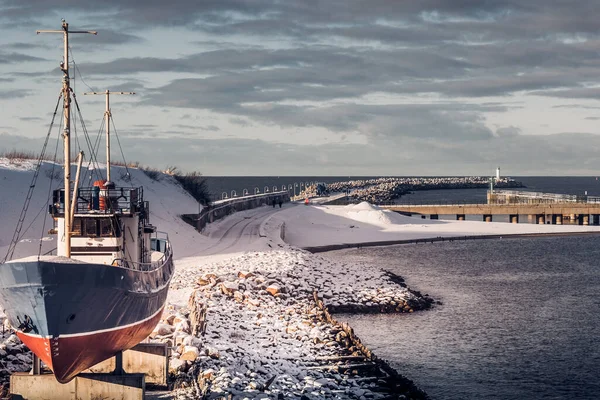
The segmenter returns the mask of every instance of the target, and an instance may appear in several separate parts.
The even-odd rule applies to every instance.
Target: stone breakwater
[[[349,329],[330,318],[333,309],[378,312],[410,312],[430,307],[432,302],[428,297],[419,295],[398,284],[398,278],[370,266],[340,263],[293,248],[266,252],[253,252],[225,261],[178,270],[171,289],[192,294],[189,304],[171,304],[165,318],[152,335],[154,341],[167,342],[173,349],[170,370],[175,397],[182,399],[200,398],[215,399],[221,398],[352,399],[382,399],[386,398],[425,399],[427,395],[365,349]]]
[[[430,308],[434,301],[428,297],[406,287],[402,278],[369,265],[342,263],[281,244],[274,244],[281,249],[265,252],[252,252],[220,262],[205,263],[177,269],[171,285],[171,298],[161,321],[150,336],[150,341],[168,343],[172,355],[169,366],[170,393],[161,398],[192,399],[254,399],[258,398],[315,399],[427,399],[427,395],[366,348],[348,325],[339,323],[332,317],[332,312],[402,312],[409,313]],[[10,373],[30,371],[32,356],[7,324],[2,332],[0,347],[0,397],[7,394]]]
[[[489,177],[449,177],[427,178],[399,178],[392,177],[388,178],[380,178],[365,180],[354,180],[330,183],[326,185],[328,193],[351,191],[349,197],[355,202],[367,201],[373,204],[379,204],[389,202],[413,191],[424,190],[458,189],[479,188],[484,188],[489,187]],[[494,182],[495,187],[500,188],[518,188],[523,187],[523,183],[507,178],[502,178]],[[316,190],[316,185],[312,185],[301,192],[300,197],[313,197],[317,195]]]

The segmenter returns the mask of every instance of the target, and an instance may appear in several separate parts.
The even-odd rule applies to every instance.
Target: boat
[[[167,235],[159,232],[149,221],[149,205],[143,196],[143,187],[117,187],[110,180],[110,141],[107,127],[107,154],[106,179],[98,179],[89,187],[78,187],[82,158],[80,153],[76,178],[72,188],[71,181],[70,117],[73,98],[69,80],[68,38],[71,33],[96,33],[91,31],[70,31],[67,22],[63,20],[61,30],[44,32],[62,33],[64,38],[63,82],[62,93],[64,117],[64,187],[54,191],[49,211],[54,221],[53,232],[57,234],[57,246],[55,255],[35,255],[13,260],[6,258],[0,266],[0,302],[13,328],[20,339],[51,370],[60,383],[67,383],[83,371],[136,345],[147,337],[158,323],[164,308],[170,281],[174,271],[173,254]],[[14,239],[9,249],[10,259],[16,243]],[[111,116],[107,98],[106,118]]]

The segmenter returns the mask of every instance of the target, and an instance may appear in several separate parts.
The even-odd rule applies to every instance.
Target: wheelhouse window
[[[77,237],[120,237],[120,230],[118,226],[118,222],[111,218],[74,218],[72,228],[72,236]]]

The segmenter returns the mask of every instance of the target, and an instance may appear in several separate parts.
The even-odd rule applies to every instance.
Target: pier
[[[456,215],[456,220],[465,220],[467,215],[480,215],[483,222],[492,222],[495,216],[508,216],[511,223],[526,222],[519,219],[526,216],[528,223],[539,224],[559,224],[568,223],[582,225],[600,225],[600,197],[582,196],[529,192],[505,191],[488,192],[488,204],[435,204],[409,205],[401,204],[380,206],[383,208],[407,215],[417,214],[427,216],[431,219],[439,219],[439,215]]]

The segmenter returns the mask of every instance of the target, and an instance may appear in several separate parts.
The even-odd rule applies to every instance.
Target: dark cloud
[[[6,89],[0,89],[0,101],[8,101],[16,98],[20,98],[28,96],[32,94],[32,91],[28,90]]]
[[[38,57],[32,56],[25,54],[13,52],[12,53],[8,53],[0,51],[0,64],[12,64],[19,63],[34,62],[45,61],[45,59]]]
[[[521,134],[521,129],[517,127],[513,126],[508,126],[510,127],[506,127],[498,128],[496,131],[496,135],[499,136],[503,137],[512,136],[517,136]]]

